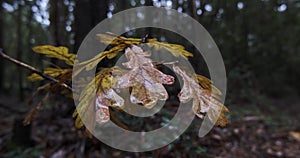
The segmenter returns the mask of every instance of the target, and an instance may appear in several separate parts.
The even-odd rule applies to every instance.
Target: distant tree
[[[67,8],[63,1],[61,0],[51,0],[50,3],[50,29],[52,41],[54,45],[67,45],[68,41],[67,40],[66,23],[67,17]]]
[[[92,28],[98,24],[101,21],[107,17],[108,7],[108,3],[107,1],[91,0],[79,0],[81,1],[76,1],[74,13],[75,15],[75,49],[76,51],[79,47],[84,38]]]
[[[3,26],[4,22],[3,17],[4,13],[3,11],[3,7],[1,7],[3,3],[3,0],[0,0],[0,25],[1,23],[0,28],[0,50],[2,47],[2,50],[4,46],[3,41]],[[4,67],[3,60],[4,59],[0,58],[0,68],[1,70],[5,69]],[[3,77],[0,77],[0,89],[4,88],[3,87]],[[4,76],[4,71],[0,71],[0,76]]]
[[[22,21],[23,13],[22,15],[23,7],[23,2],[22,0],[17,2],[18,6],[17,15],[17,26],[16,30],[17,34],[17,58],[22,60],[23,56],[23,40],[24,33],[22,32],[23,24],[22,26]],[[18,83],[19,96],[22,101],[24,99],[23,84],[23,69],[19,67],[17,70],[18,72],[18,79],[19,85]]]

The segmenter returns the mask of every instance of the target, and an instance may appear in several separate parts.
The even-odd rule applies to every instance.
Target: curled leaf
[[[115,107],[120,108],[124,105],[124,101],[122,97],[121,97],[112,89],[112,85],[115,80],[110,73],[111,72],[113,68],[109,68],[105,69],[102,69],[96,76],[93,80],[89,82],[82,92],[79,97],[79,104],[78,104],[76,109],[76,113],[74,113],[74,117],[77,117],[76,121],[79,128],[83,125],[81,122],[86,122],[90,125],[94,126],[95,122],[99,123],[100,124],[107,122],[110,118],[109,113],[109,107]],[[77,114],[77,113],[81,114],[79,119]]]
[[[131,103],[139,103],[143,104],[147,108],[151,108],[156,104],[158,100],[165,100],[168,98],[168,94],[163,85],[162,84],[174,84],[174,76],[167,75],[156,69],[152,63],[152,59],[146,58],[150,56],[150,53],[143,51],[140,47],[133,45],[132,48],[127,48],[125,52],[125,56],[129,61],[123,64],[125,67],[131,69],[125,74],[121,75],[116,83],[116,88],[125,88],[132,87],[132,92],[130,97]]]
[[[114,80],[111,75],[105,75],[100,79],[99,88],[97,92],[97,97],[95,102],[96,116],[96,122],[100,124],[104,123],[110,120],[109,107],[122,108],[124,105],[124,99],[117,94],[112,88],[112,84]]]
[[[210,90],[202,88],[198,83],[197,83],[195,78],[191,77],[184,71],[179,67],[174,65],[173,70],[182,77],[184,83],[182,89],[178,95],[179,99],[181,102],[186,103],[193,99],[193,110],[195,114],[199,117],[203,119],[204,118],[204,114],[207,114],[209,119],[212,121],[210,122],[216,123],[216,125],[222,126],[226,126],[229,122],[224,113],[229,111],[211,92]]]
[[[100,124],[105,123],[110,120],[110,118],[109,107],[107,106],[98,106],[101,104],[99,99],[97,97],[96,101],[96,105],[99,105],[97,106],[96,115],[96,122]]]

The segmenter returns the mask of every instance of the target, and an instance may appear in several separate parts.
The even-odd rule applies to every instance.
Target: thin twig
[[[52,81],[56,83],[58,83],[63,87],[71,91],[72,91],[72,88],[66,84],[64,83],[60,83],[59,80],[56,79],[46,74],[45,74],[41,71],[27,64],[17,60],[9,56],[4,53],[3,52],[1,48],[0,49],[0,54],[3,58],[12,62],[33,72],[39,75],[48,80]]]
[[[149,34],[146,34],[145,37],[142,38],[141,43],[147,43],[148,42]]]

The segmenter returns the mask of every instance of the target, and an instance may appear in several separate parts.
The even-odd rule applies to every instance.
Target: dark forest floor
[[[72,109],[67,105],[61,104],[55,108],[46,106],[39,114],[30,126],[23,126],[22,123],[25,113],[31,107],[24,103],[18,103],[15,98],[1,96],[0,99],[0,157],[21,157],[19,158],[34,157],[70,158],[77,157],[177,157],[268,157],[282,157],[295,158],[300,157],[300,126],[299,122],[300,100],[296,97],[281,99],[268,99],[262,103],[254,104],[245,104],[237,106],[229,106],[231,112],[230,116],[231,124],[225,128],[215,127],[208,135],[203,138],[198,138],[197,134],[197,130],[192,130],[183,135],[192,135],[191,140],[187,143],[183,140],[184,136],[181,137],[172,144],[173,148],[165,147],[151,152],[141,153],[133,153],[125,152],[110,148],[96,140],[92,140],[86,137],[85,131],[75,129],[73,120],[71,117]],[[192,147],[187,148],[186,144]]]

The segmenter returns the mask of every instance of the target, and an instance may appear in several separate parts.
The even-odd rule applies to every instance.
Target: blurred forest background
[[[154,151],[143,153],[130,153],[113,149],[98,141],[87,138],[82,130],[76,130],[71,116],[74,109],[71,101],[59,96],[47,102],[31,125],[23,126],[22,121],[26,112],[30,109],[27,100],[41,83],[31,83],[26,78],[31,72],[0,58],[0,128],[0,157],[51,157],[56,158],[67,157],[183,157],[297,157],[300,153],[300,128],[299,123],[300,97],[300,37],[300,0],[230,0],[226,1],[214,0],[92,0],[0,0],[0,47],[9,55],[35,67],[41,69],[54,63],[60,65],[54,60],[50,60],[31,51],[33,46],[48,44],[58,46],[67,46],[71,52],[76,53],[83,39],[92,28],[105,18],[109,18],[114,14],[133,7],[144,6],[164,7],[168,9],[173,9],[189,15],[201,23],[209,32],[217,44],[221,52],[225,63],[228,79],[226,104],[231,111],[230,117],[231,123],[227,128],[215,127],[206,138],[198,138],[197,133],[200,120],[196,119],[190,129],[173,143],[163,148]],[[175,39],[173,35],[158,29],[152,29],[150,35],[162,41],[184,45],[192,53],[194,49],[187,41]],[[146,34],[144,30],[129,30],[126,35],[132,37],[142,37]],[[134,23],[137,19],[125,17]],[[191,62],[197,63],[197,60]]]

